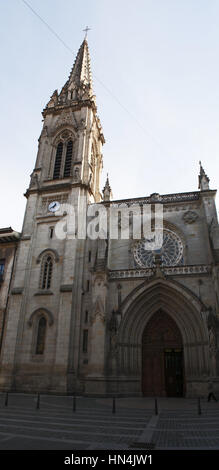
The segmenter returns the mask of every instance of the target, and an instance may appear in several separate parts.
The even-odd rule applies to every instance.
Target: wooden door
[[[142,391],[145,396],[182,396],[183,392],[183,355],[182,340],[180,332],[176,324],[172,318],[163,311],[159,309],[149,321],[143,333],[142,340]]]

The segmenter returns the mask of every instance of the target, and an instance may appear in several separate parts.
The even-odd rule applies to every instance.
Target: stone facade
[[[0,366],[0,390],[9,390],[60,393],[142,395],[145,374],[152,375],[154,394],[164,395],[179,394],[178,384],[172,382],[175,371],[180,376],[182,393],[186,396],[198,396],[207,394],[207,382],[210,376],[219,389],[219,229],[215,205],[215,190],[209,189],[209,179],[200,164],[199,191],[162,195],[156,194],[143,198],[114,201],[108,178],[102,194],[99,187],[104,139],[92,86],[88,45],[85,39],[80,48],[68,80],[60,92],[55,91],[43,112],[44,120],[36,162],[26,194],[27,202],[22,232],[19,243],[4,324],[4,335]],[[141,213],[149,206],[162,205],[164,218],[164,241],[161,250],[145,252],[143,238],[112,239],[108,231],[107,238],[80,236],[82,228],[72,222],[75,217],[86,221],[88,209],[94,212],[103,206],[110,220],[112,208],[118,211],[124,206],[131,212],[137,205]],[[148,341],[147,327],[163,313],[168,323],[157,326],[159,332],[145,349],[142,344],[143,338]],[[143,351],[154,351],[154,358],[144,357]]]
[[[11,285],[16,252],[19,241],[20,234],[9,227],[10,228],[6,228],[0,229],[0,352],[2,347],[2,346],[7,307],[8,304],[10,287]]]

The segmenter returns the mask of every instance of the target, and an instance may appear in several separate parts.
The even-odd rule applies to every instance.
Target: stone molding
[[[13,288],[11,292],[12,295],[19,295],[23,293],[23,287],[19,288],[18,286],[17,288]]]
[[[186,266],[177,266],[161,268],[164,274],[168,276],[179,275],[188,275],[211,274],[211,265],[188,265]],[[155,271],[154,268],[143,268],[141,269],[117,270],[113,270],[109,271],[109,280],[119,279],[136,278],[149,278],[153,276]]]
[[[176,193],[170,194],[160,195],[156,193],[152,194],[148,197],[144,197],[128,199],[115,200],[106,202],[102,201],[101,204],[111,205],[114,207],[118,207],[123,204],[126,204],[128,207],[136,204],[145,205],[143,204],[164,203],[174,203],[192,201],[200,201],[203,196],[211,197],[215,197],[216,191],[214,190],[208,190],[206,191],[197,191],[182,193]]]
[[[190,201],[195,201],[200,199],[200,193],[198,190],[197,192],[179,193],[172,194],[166,195],[158,195],[158,194],[143,198],[137,198],[120,200],[110,201],[107,202],[114,206],[112,207],[119,207],[120,205],[125,203],[129,206],[136,204],[142,204],[163,203],[183,202]],[[104,202],[101,203],[104,204]]]
[[[44,290],[46,291],[40,290],[38,291],[34,294],[35,296],[48,295],[53,295],[53,292],[49,290]]]
[[[36,263],[39,264],[44,256],[44,255],[48,253],[49,254],[47,255],[52,254],[53,258],[54,258],[55,262],[59,262],[59,256],[57,250],[51,249],[52,248],[47,248],[45,249],[39,254],[37,258]]]
[[[43,315],[45,316],[48,322],[49,326],[52,326],[54,322],[54,318],[52,313],[47,309],[42,307],[35,310],[31,315],[27,323],[29,327],[32,327],[34,318],[37,317],[39,317]]]
[[[60,292],[72,292],[73,286],[73,284],[67,284],[65,285],[61,285],[60,288]]]

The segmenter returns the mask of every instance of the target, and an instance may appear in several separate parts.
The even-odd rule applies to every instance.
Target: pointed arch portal
[[[209,373],[209,357],[208,334],[206,323],[202,314],[204,307],[198,298],[188,289],[176,282],[165,279],[156,279],[149,283],[145,282],[135,288],[124,300],[121,306],[122,320],[119,328],[117,340],[117,372],[122,381],[126,381],[126,392],[134,392],[150,396],[193,396],[198,388]]]

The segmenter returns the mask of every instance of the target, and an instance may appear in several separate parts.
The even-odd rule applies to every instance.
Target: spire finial
[[[85,32],[85,38],[84,38],[86,41],[88,31],[92,29],[87,26],[86,27],[83,31]]]
[[[112,200],[113,197],[111,188],[109,182],[108,174],[107,172],[107,177],[105,185],[103,189],[103,197],[104,201],[107,201]]]
[[[199,161],[200,168],[199,181],[199,189],[202,190],[208,190],[209,188],[209,182],[210,180],[205,172],[204,168],[202,166],[201,161]]]

